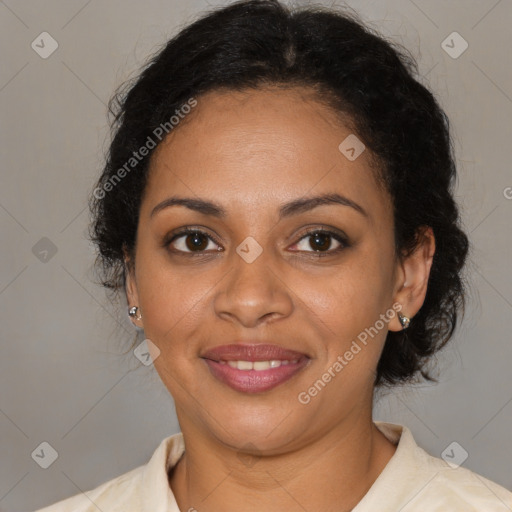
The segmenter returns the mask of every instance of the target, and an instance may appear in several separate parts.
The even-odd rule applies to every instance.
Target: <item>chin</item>
[[[234,410],[228,415],[211,425],[218,438],[224,443],[239,449],[252,445],[260,450],[278,450],[296,436],[288,430],[290,425],[300,425],[301,421],[293,421],[291,412],[274,407],[270,408],[255,408],[248,414],[242,410]]]

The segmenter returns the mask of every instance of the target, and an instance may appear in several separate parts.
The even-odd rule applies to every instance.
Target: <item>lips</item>
[[[208,350],[201,357],[215,361],[252,361],[288,360],[290,361],[307,357],[306,354],[284,348],[276,345],[268,344],[231,344],[216,347]]]
[[[310,359],[306,354],[269,344],[233,344],[220,346],[207,350],[202,356],[212,375],[219,381],[240,392],[249,393],[259,393],[268,391],[285,382],[294,376],[301,370],[308,365]]]

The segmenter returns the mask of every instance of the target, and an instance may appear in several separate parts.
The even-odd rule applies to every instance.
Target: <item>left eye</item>
[[[299,250],[303,250],[307,252],[318,252],[322,253],[324,252],[331,253],[336,252],[346,246],[347,242],[340,235],[328,231],[318,230],[310,232],[301,238],[299,242],[295,245],[299,246],[302,244],[306,246],[306,248],[299,248]],[[331,249],[332,239],[336,240],[339,245],[336,249]],[[307,246],[313,249],[313,251],[308,251]]]

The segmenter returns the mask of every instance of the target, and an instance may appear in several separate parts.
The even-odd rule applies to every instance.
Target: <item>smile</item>
[[[219,381],[237,391],[245,393],[259,393],[269,391],[289,380],[299,372],[309,363],[310,359],[305,356],[298,359],[286,360],[246,361],[242,360],[216,361],[209,359],[204,359],[212,375]]]

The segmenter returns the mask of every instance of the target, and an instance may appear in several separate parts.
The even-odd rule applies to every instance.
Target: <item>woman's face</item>
[[[243,93],[215,92],[202,96],[183,124],[175,129],[153,154],[147,186],[141,206],[136,245],[135,270],[127,280],[129,303],[140,307],[145,335],[161,351],[153,364],[174,399],[181,428],[215,438],[228,446],[239,448],[250,443],[271,453],[294,449],[346,422],[370,413],[375,371],[388,329],[400,330],[393,306],[406,276],[394,255],[392,206],[388,195],[377,185],[370,170],[367,150],[356,156],[361,147],[352,138],[339,147],[352,131],[336,122],[331,112],[298,89],[285,90],[269,89]],[[214,348],[234,344],[269,344],[297,352],[299,362],[270,366],[260,360],[291,360],[295,355],[256,353],[231,354],[231,359],[260,361],[259,369],[232,368],[239,363],[224,363]],[[334,194],[347,199],[346,204],[308,202],[311,198]],[[182,204],[153,209],[171,197],[190,199],[190,208]],[[201,232],[176,236],[185,227]],[[198,206],[202,201],[214,204],[217,210]],[[402,301],[404,314],[411,313]]]

